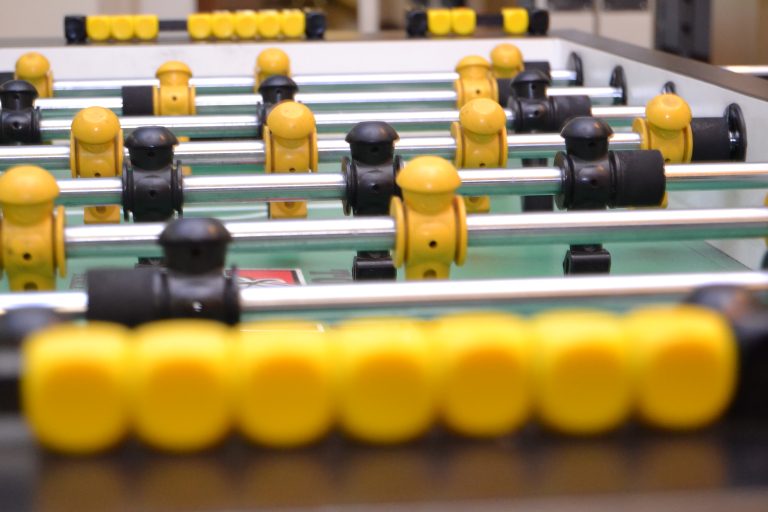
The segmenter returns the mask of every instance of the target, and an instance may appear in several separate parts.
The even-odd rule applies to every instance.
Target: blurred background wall
[[[577,29],[647,47],[655,47],[720,64],[768,64],[768,0],[520,0],[516,1],[482,0],[453,1],[449,0],[229,0],[28,0],[18,1],[4,0],[0,28],[0,38],[20,38],[61,37],[63,15],[70,14],[154,13],[166,18],[182,18],[191,12],[217,9],[315,7],[324,8],[329,16],[329,29],[374,32],[380,29],[394,29],[402,26],[404,9],[413,4],[465,4],[481,12],[497,12],[503,6],[522,5],[550,9],[552,29]]]

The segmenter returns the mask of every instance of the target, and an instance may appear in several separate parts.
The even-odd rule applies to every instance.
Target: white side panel
[[[285,42],[221,43],[128,45],[91,45],[86,47],[62,46],[43,48],[0,48],[0,70],[12,69],[17,58],[25,52],[34,50],[43,52],[51,62],[56,77],[63,79],[150,77],[161,64],[168,60],[182,60],[191,67],[196,76],[226,76],[247,75],[253,72],[256,57],[263,49],[277,46],[285,50],[291,58],[293,73],[298,74],[433,71],[451,71],[461,57],[472,54],[488,56],[495,44],[505,41],[518,45],[529,60],[551,60],[556,67],[564,66],[565,58],[560,59],[557,50],[557,40],[549,38],[533,39],[457,39],[414,41]]]

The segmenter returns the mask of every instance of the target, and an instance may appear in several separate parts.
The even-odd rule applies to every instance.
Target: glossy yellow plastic
[[[491,73],[491,67],[489,62],[481,56],[469,56],[461,59],[456,67],[456,72],[460,75],[454,82],[454,88],[457,94],[457,108],[460,108],[470,101],[477,98],[487,98],[492,100],[498,102],[498,85],[496,80]]]
[[[305,30],[305,15],[303,11],[299,9],[286,9],[281,11],[280,12],[280,29],[283,36],[290,39],[295,39],[303,37]]]
[[[521,427],[530,417],[532,405],[531,372],[532,364],[532,348],[529,328],[523,320],[515,316],[496,313],[466,313],[443,317],[435,321],[431,331],[431,338],[436,348],[440,389],[438,397],[438,408],[443,423],[457,433],[472,437],[492,437],[506,435]]]
[[[278,48],[268,48],[261,51],[257,58],[255,70],[255,92],[258,92],[258,85],[268,77],[277,75],[290,76],[290,58],[284,51]]]
[[[529,26],[529,12],[524,8],[502,8],[503,26],[505,33],[512,35],[521,35],[527,33]]]
[[[86,35],[91,41],[98,42],[107,41],[111,35],[111,16],[101,15],[94,16],[86,16]]]
[[[123,146],[123,133],[117,116],[110,110],[100,107],[90,107],[80,111],[73,119],[70,134],[70,167],[73,178],[81,177],[86,178],[113,177],[121,175],[124,155]],[[86,224],[95,223],[119,223],[121,215],[121,205],[116,205],[85,207],[84,212],[84,220]]]
[[[186,115],[192,115],[196,114],[195,101],[195,89],[189,83],[192,73],[191,69],[185,64],[179,61],[168,61],[160,66],[155,74],[161,84],[153,89],[153,99],[154,115],[163,116]]]
[[[726,320],[715,311],[692,305],[680,305],[671,307],[651,307],[635,310],[624,320],[633,356],[637,415],[646,423],[656,427],[674,430],[687,430],[700,428],[717,420],[729,404],[736,386],[737,368],[737,350],[735,338]]]
[[[123,440],[128,430],[127,381],[126,353],[128,330],[115,324],[92,322],[84,325],[63,324],[47,328],[32,335],[24,344],[22,350],[23,373],[21,383],[22,408],[29,426],[39,441],[47,448],[69,454],[92,454],[112,447]]]
[[[427,23],[428,31],[431,35],[438,36],[445,36],[451,34],[452,24],[451,13],[450,9],[434,8],[427,10]]]
[[[406,279],[448,279],[452,262],[462,265],[466,256],[467,241],[466,213],[463,200],[454,193],[462,183],[455,167],[445,159],[433,156],[424,156],[410,160],[397,176],[396,181],[402,191],[403,199],[393,198],[390,207],[390,214],[394,217],[396,226],[396,241],[392,259],[396,267],[405,266]]]
[[[277,39],[281,34],[281,18],[279,10],[269,9],[259,11],[259,19],[258,30],[259,36],[263,39]]]
[[[496,78],[507,79],[513,79],[519,73],[524,70],[524,62],[522,53],[518,47],[512,44],[506,43],[501,43],[493,48],[490,55],[492,73]]]
[[[477,19],[475,10],[467,7],[459,7],[450,9],[451,25],[452,32],[458,35],[463,36],[471,35],[475,32]]]
[[[136,38],[143,41],[148,41],[156,39],[159,33],[159,19],[157,15],[148,14],[133,15],[134,21],[134,30]]]
[[[562,433],[574,435],[593,435],[603,433],[619,427],[630,415],[632,403],[632,386],[630,353],[622,322],[614,315],[605,312],[585,310],[560,310],[537,315],[533,323],[533,339],[535,350],[534,380],[535,404],[538,417],[545,426]]]
[[[210,13],[193,13],[188,15],[187,20],[187,30],[191,39],[196,40],[204,40],[210,38],[212,33],[212,18]]]
[[[307,173],[317,170],[318,157],[317,140],[317,135],[314,116],[307,106],[293,101],[283,101],[273,108],[267,118],[267,122],[264,128],[265,157],[265,173]],[[291,201],[289,202],[269,202],[268,210],[270,218],[305,218],[307,214],[306,201]]]
[[[234,17],[234,32],[236,37],[240,39],[253,39],[256,37],[258,29],[258,13],[253,10],[240,10],[235,12]]]
[[[127,41],[133,39],[135,34],[135,23],[133,15],[116,15],[111,16],[110,25],[110,30],[111,38],[118,41]]]
[[[666,163],[690,163],[692,155],[693,142],[690,124],[692,117],[690,107],[681,97],[674,94],[661,94],[650,100],[646,106],[646,119],[637,118],[633,121],[632,130],[641,135],[641,149],[655,149],[661,152]]]
[[[231,11],[223,10],[218,10],[211,13],[211,32],[214,38],[221,40],[229,40],[235,35],[235,16]]]
[[[234,362],[229,329],[217,322],[201,320],[168,320],[151,323],[138,328],[134,333],[133,345],[130,352],[131,406],[132,425],[141,439],[156,448],[176,452],[187,452],[207,448],[221,441],[229,432],[233,423],[233,410],[234,376],[232,370]]]
[[[50,63],[45,56],[37,52],[27,52],[16,60],[14,78],[27,81],[35,87],[40,98],[47,98],[53,96],[53,75],[51,70]]]
[[[436,413],[436,374],[433,362],[433,356],[423,326],[415,320],[407,319],[389,318],[351,321],[342,324],[330,332],[335,344],[335,360],[337,364],[339,423],[345,433],[361,441],[379,444],[391,444],[411,440],[425,433],[432,423]]]
[[[236,344],[237,356],[234,368],[237,376],[235,410],[239,431],[251,441],[270,447],[295,447],[316,441],[328,432],[334,419],[334,399],[335,375],[329,341],[321,325],[304,321],[244,323],[239,327]]]
[[[454,163],[457,168],[506,168],[508,151],[506,123],[506,116],[502,107],[495,101],[484,98],[478,98],[469,102],[462,107],[459,113],[459,121],[452,123],[451,134],[456,142],[455,158]],[[464,196],[467,213],[486,213],[490,211],[490,198],[486,196]]]
[[[59,193],[59,188],[54,177],[42,168],[35,166],[16,166],[3,173],[0,177],[0,210],[2,210],[2,223],[0,231],[0,244],[2,248],[2,255],[0,259],[9,279],[9,286],[12,291],[36,291],[53,290],[55,286],[55,272],[58,266],[60,276],[66,275],[66,262],[64,258],[63,207],[58,207],[54,213],[54,201]]]

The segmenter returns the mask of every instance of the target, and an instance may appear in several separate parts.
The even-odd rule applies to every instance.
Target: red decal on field
[[[305,283],[301,270],[297,269],[237,269],[237,279],[238,285],[242,288],[256,286],[279,286],[302,285]]]

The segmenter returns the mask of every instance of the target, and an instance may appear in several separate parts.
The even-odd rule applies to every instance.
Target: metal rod
[[[214,165],[218,166],[237,165],[259,165],[265,163],[265,147],[263,142],[258,140],[180,142],[175,149],[175,157],[187,165]],[[35,164],[51,169],[66,169],[70,167],[70,146],[34,145],[36,146],[0,146],[0,171],[16,165]],[[564,142],[560,134],[530,134],[508,135],[507,140],[511,158],[537,158],[552,157],[556,152],[565,150]],[[426,154],[442,156],[453,159],[455,150],[455,139],[447,137],[403,137],[396,143],[397,153],[405,157],[412,157]],[[349,144],[342,139],[319,139],[318,150],[321,163],[335,161],[349,154]],[[610,149],[618,151],[640,149],[641,140],[637,133],[615,133],[610,140]],[[177,118],[163,118],[164,121]],[[56,121],[44,121],[51,124]]]
[[[768,272],[735,272],[715,274],[665,274],[631,276],[567,277],[479,280],[461,281],[460,286],[451,281],[427,281],[396,283],[321,285],[303,287],[243,288],[240,293],[241,309],[246,312],[263,312],[336,310],[388,308],[441,308],[453,306],[492,307],[506,304],[574,301],[650,297],[668,297],[681,298],[704,286],[716,284],[726,284],[742,287],[750,291],[768,291]],[[3,302],[0,297],[0,308]]]
[[[344,176],[339,173],[317,173],[281,174],[192,176],[184,177],[182,182],[184,204],[247,201],[339,200],[346,198],[347,187]],[[515,169],[463,169],[458,172],[463,182],[459,192],[468,195],[495,194],[537,195],[558,193],[562,182],[561,171],[555,167],[540,167]],[[122,178],[102,178],[98,179],[67,179],[58,181],[60,193],[56,203],[68,206],[83,206],[122,203]]]
[[[768,163],[712,163],[710,164],[665,164],[665,173],[667,190],[711,190],[768,188]]]
[[[448,107],[455,105],[457,101],[457,93],[452,90],[415,90],[411,91],[375,91],[339,92],[297,93],[294,99],[314,109],[332,107],[340,110],[352,106],[383,106],[396,109],[401,105],[417,105]],[[122,116],[122,99],[118,97],[86,97],[42,98],[35,101],[45,117],[72,117],[81,109],[94,106],[105,107]],[[195,97],[196,114],[245,114],[253,112],[262,99],[261,94],[239,94],[217,95],[210,94]],[[622,97],[621,89],[610,87],[567,87],[548,89],[548,95],[556,96],[588,95],[594,100],[611,100]]]
[[[346,74],[299,75],[291,77],[299,87],[336,89],[340,87],[371,86],[386,86],[421,87],[428,85],[451,87],[458,76],[455,72],[427,72],[425,73],[392,73]],[[92,95],[97,94],[119,96],[122,86],[159,86],[159,80],[147,79],[76,80],[55,80],[53,86],[54,96]],[[190,83],[199,94],[226,94],[253,93],[255,84],[253,76],[243,76],[239,77],[192,77]],[[576,71],[563,69],[561,70],[552,70],[550,74],[553,82],[572,82],[576,80]]]
[[[60,314],[70,316],[84,316],[87,311],[88,300],[86,292],[78,291],[71,291],[67,292],[40,292],[18,293],[8,293],[0,294],[0,315],[6,314],[10,310],[23,307],[44,307],[52,310]]]
[[[603,107],[593,106],[591,110],[591,116],[615,122],[630,122],[637,117],[645,118],[645,106],[609,106]]]
[[[184,203],[230,201],[290,200],[313,199],[317,200],[330,199],[338,200],[346,197],[346,182],[342,174],[301,173],[303,174],[272,174],[241,176],[192,176],[183,179]]]
[[[340,200],[346,198],[347,188],[343,174],[327,173],[303,173],[299,174],[280,174],[192,176],[183,178],[184,204],[247,201],[332,200]],[[562,188],[562,171],[556,167],[462,169],[458,171],[462,182],[459,193],[466,195],[555,195],[560,193]],[[668,190],[710,190],[768,188],[768,164],[723,163],[709,164],[666,165],[665,171]],[[102,178],[98,179],[67,179],[58,181],[60,192],[57,203],[69,206],[83,206],[122,203],[122,180],[118,178]]]
[[[142,126],[165,126],[177,135],[202,138],[255,138],[258,121],[258,117],[254,115],[206,115],[202,116],[142,116],[120,117],[120,123],[126,134]],[[319,131],[339,131],[346,132],[359,122],[375,120],[390,123],[396,130],[420,129],[425,130],[446,128],[460,119],[456,109],[445,110],[393,111],[371,112],[366,111],[335,113],[318,112],[314,113],[316,125]],[[624,123],[636,117],[644,116],[644,107],[592,107],[592,114],[596,117],[620,123]],[[43,140],[69,139],[72,119],[45,118],[39,123]],[[504,109],[509,122],[515,121],[510,110]]]
[[[736,73],[742,74],[746,74],[756,76],[768,76],[768,65],[730,65],[728,66],[723,66],[723,69]]]
[[[467,220],[469,245],[473,247],[490,246],[558,244],[589,244],[625,242],[699,240],[752,238],[768,236],[768,208],[746,208],[742,209],[603,211],[534,214],[486,215],[468,215]],[[278,220],[227,223],[227,228],[233,236],[233,251],[264,252],[288,249],[295,251],[354,250],[384,250],[393,249],[396,231],[394,219],[386,217],[310,220]],[[91,225],[64,228],[68,257],[98,256],[151,256],[160,254],[156,240],[166,225],[160,223],[99,226]]]
[[[385,308],[405,308],[435,309],[449,307],[496,307],[509,304],[522,303],[526,304],[609,299],[613,302],[618,300],[657,297],[679,299],[705,286],[718,285],[737,286],[753,292],[768,292],[768,272],[729,272],[723,273],[659,274],[624,276],[581,276],[511,279],[475,280],[461,281],[460,286],[454,281],[427,281],[392,283],[366,283],[332,284],[296,287],[244,288],[240,290],[240,308],[245,313],[367,310]],[[82,291],[64,292],[0,293],[0,316],[15,308],[34,306],[45,307],[69,316],[85,316],[88,306],[87,293]]]

